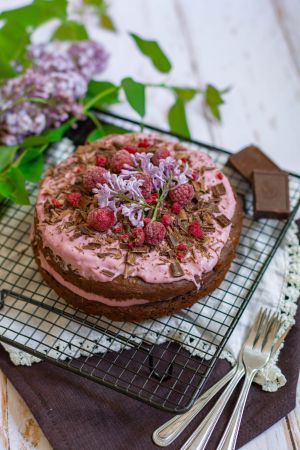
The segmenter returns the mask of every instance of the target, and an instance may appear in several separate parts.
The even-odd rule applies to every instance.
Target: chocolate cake
[[[55,167],[48,170],[41,184],[35,210],[32,239],[36,261],[45,280],[60,296],[75,307],[91,314],[104,315],[113,320],[127,320],[136,321],[168,315],[191,305],[219,286],[230,266],[239,240],[242,218],[241,206],[226,176],[215,166],[207,155],[175,141],[166,140],[155,134],[135,134],[111,135],[79,147],[75,153]]]

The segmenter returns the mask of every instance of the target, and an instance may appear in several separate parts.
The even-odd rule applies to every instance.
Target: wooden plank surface
[[[124,75],[151,82],[165,81],[180,85],[202,86],[209,81],[220,87],[231,86],[231,91],[228,95],[226,105],[222,108],[223,120],[221,125],[213,122],[203,114],[203,105],[199,99],[193,100],[187,109],[193,137],[229,148],[234,151],[251,142],[258,143],[280,165],[289,170],[300,172],[300,129],[299,125],[300,107],[300,0],[262,0],[258,1],[240,0],[207,1],[203,0],[111,0],[111,12],[119,30],[117,35],[100,30],[89,19],[89,26],[94,37],[102,41],[111,52],[110,64],[104,77],[118,82]],[[0,450],[29,450],[34,449],[47,450],[51,448],[26,405],[0,370]],[[297,408],[287,417],[245,446],[243,450],[295,450],[300,448],[300,402],[298,394]],[[135,48],[133,43],[127,35],[128,30],[159,41],[173,63],[173,70],[167,78],[154,70],[151,65]],[[166,112],[173,100],[172,95],[164,91],[150,90],[148,96],[147,121],[166,128]],[[121,104],[114,108],[120,113],[136,117],[127,105]],[[0,10],[4,5],[8,8],[8,2],[0,0]],[[14,0],[11,6],[19,1]]]

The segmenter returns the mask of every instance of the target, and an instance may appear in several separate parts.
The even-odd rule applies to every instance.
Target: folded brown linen
[[[173,415],[166,413],[74,374],[46,362],[33,365],[32,367],[16,367],[10,361],[7,353],[1,348],[0,353],[0,367],[14,385],[24,399],[55,450],[100,450],[149,450],[158,448],[151,440],[152,432]],[[260,386],[252,385],[238,440],[238,447],[240,447],[267,429],[294,409],[298,375],[300,366],[300,352],[295,351],[300,340],[300,310],[299,308],[296,323],[286,340],[285,346],[280,358],[280,365],[288,381],[286,385],[274,393],[263,392]],[[208,446],[210,450],[215,449],[228,420],[238,393],[237,391],[228,405]],[[193,422],[180,437],[169,448],[178,450],[210,408],[211,403]],[[230,368],[226,361],[219,361],[208,382],[206,388],[216,382]]]

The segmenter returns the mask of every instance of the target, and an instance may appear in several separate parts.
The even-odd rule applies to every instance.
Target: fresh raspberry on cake
[[[132,231],[133,239],[133,245],[136,246],[140,246],[144,244],[145,238],[145,234],[143,228],[139,227],[138,228],[134,228]]]
[[[138,149],[136,147],[130,146],[125,146],[124,149],[125,150],[129,153],[132,154],[134,154],[138,152]]]
[[[162,224],[166,227],[170,225],[171,224],[173,220],[172,216],[168,215],[169,214],[165,214],[161,216],[160,220]]]
[[[194,189],[192,185],[188,183],[179,186],[171,190],[169,194],[170,197],[173,202],[176,202],[183,206],[187,204],[192,200],[194,193]]]
[[[114,212],[111,208],[107,207],[103,207],[105,208],[96,208],[90,211],[87,217],[87,222],[88,226],[96,230],[97,231],[103,232],[108,230],[109,229],[114,225],[116,220]]]
[[[62,203],[57,199],[56,198],[52,198],[51,201],[52,205],[56,208],[60,208],[62,207]]]
[[[166,148],[160,148],[156,150],[152,158],[152,160],[153,164],[158,165],[159,165],[159,161],[162,159],[165,159],[171,155],[171,151]]]
[[[136,179],[144,181],[143,182],[143,184],[140,189],[141,189],[142,194],[145,198],[149,196],[150,196],[152,188],[152,184],[150,176],[141,172],[135,175]]]
[[[142,139],[138,144],[138,147],[141,148],[146,148],[150,147],[151,143],[150,145],[150,140],[146,138]]]
[[[203,237],[204,235],[202,227],[200,222],[198,221],[193,221],[189,226],[188,231],[190,235],[198,239],[204,238]]]
[[[68,193],[67,200],[73,207],[80,205],[79,204],[82,196],[80,192],[73,192],[69,194]]]
[[[128,151],[124,149],[117,151],[113,156],[111,162],[111,170],[114,172],[119,173],[123,169],[125,165],[133,166],[133,160],[130,155]]]
[[[166,233],[166,229],[164,225],[160,222],[151,222],[146,225],[145,230],[145,242],[152,245],[156,245],[162,242],[164,238]]]
[[[106,181],[106,171],[104,168],[96,166],[86,171],[83,176],[83,183],[84,187],[87,191],[91,191],[95,188],[96,188],[98,184],[104,184]]]
[[[179,214],[182,208],[182,205],[180,203],[176,202],[174,202],[171,206],[171,211],[175,214]]]
[[[96,166],[103,167],[105,167],[107,163],[107,158],[103,155],[101,155],[97,154],[96,157]]]

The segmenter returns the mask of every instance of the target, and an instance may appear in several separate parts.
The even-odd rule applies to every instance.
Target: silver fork
[[[158,446],[164,447],[169,445],[180,435],[196,416],[217,393],[232,379],[236,372],[238,366],[234,366],[226,375],[210,388],[201,395],[190,410],[183,414],[176,415],[153,432],[153,440]],[[277,351],[290,330],[290,326],[276,342],[272,350],[272,354]],[[243,364],[239,368],[244,371],[244,366]]]
[[[260,369],[264,367],[268,360],[274,345],[274,340],[279,330],[281,323],[278,318],[274,318],[273,323],[271,320],[266,336],[262,333],[252,348],[245,348],[243,354],[243,361],[246,374],[243,386],[233,412],[229,422],[218,446],[216,450],[234,450],[235,448],[242,417],[249,391],[255,375]]]
[[[241,349],[237,365],[230,370],[227,374],[208,390],[197,400],[192,408],[188,411],[186,413],[175,416],[156,430],[154,432],[152,437],[154,442],[158,445],[163,447],[171,444],[184,430],[194,418],[206,405],[230,380],[232,380],[229,386],[233,387],[231,393],[244,374],[244,367],[241,356],[243,351]],[[257,332],[261,320],[265,314],[261,309],[250,331],[249,338],[250,338],[251,331]]]
[[[247,361],[252,359],[256,362],[252,364],[252,372],[255,372],[252,378],[251,383],[256,372],[260,369],[268,362],[274,342],[275,337],[281,323],[275,314],[271,314],[266,311],[260,311],[246,341],[240,354],[237,372],[227,387],[210,412],[193,433],[180,450],[203,450],[206,446],[209,439],[231,395],[244,373],[244,368],[240,370],[244,363],[244,355]],[[227,433],[223,445],[227,446]],[[239,418],[240,413],[234,417]],[[232,423],[232,425],[236,425],[236,421]]]

